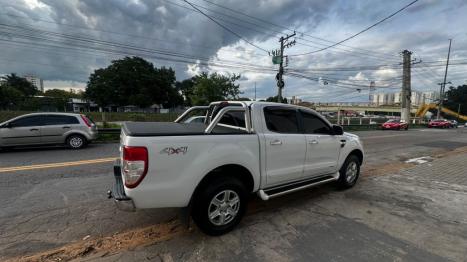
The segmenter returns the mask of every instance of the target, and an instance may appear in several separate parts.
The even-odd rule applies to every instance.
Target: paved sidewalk
[[[423,180],[428,180],[447,183],[450,184],[467,186],[467,154],[463,153],[457,155],[434,160],[434,162],[428,162],[406,170],[402,173],[412,176],[416,177]]]

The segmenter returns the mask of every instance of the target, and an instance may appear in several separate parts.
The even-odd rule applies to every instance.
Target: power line
[[[228,10],[234,13],[239,14],[254,20],[283,29],[288,30],[293,32],[295,31],[300,34],[312,38],[325,42],[331,43],[335,43],[334,42],[329,40],[311,35],[304,32],[297,31],[288,27],[281,25],[256,17],[250,15],[231,8],[223,5],[218,4],[208,0],[201,0],[215,6]],[[367,52],[379,53],[386,56],[397,56],[395,55],[391,55],[379,52],[372,51],[361,48],[358,48],[341,44],[342,46],[354,49],[358,49]],[[312,42],[317,44],[324,45],[319,43],[314,42]],[[296,38],[299,39],[304,39],[302,38]]]
[[[199,12],[215,23],[223,28],[233,34],[247,43],[267,53],[269,52],[267,50],[262,48],[246,39],[242,36],[229,28],[220,23],[216,20],[212,18],[208,15],[202,11],[190,2],[186,1],[188,0],[183,0],[183,1],[191,6]]]
[[[373,51],[361,52],[353,50],[349,50],[337,47],[334,47],[332,51],[335,52],[344,52],[349,55],[360,57],[370,58],[374,58],[379,60],[381,59],[385,59],[393,61],[399,61],[399,59],[393,58],[389,58],[379,55],[372,54],[375,52]],[[299,45],[316,48],[323,48],[320,46],[312,45],[299,42],[296,43]],[[299,39],[303,40],[307,42],[316,43],[303,38],[298,37],[297,39]],[[322,45],[324,44],[319,44]]]
[[[241,27],[248,30],[260,33],[266,36],[275,37],[277,36],[263,31],[257,30],[256,27],[260,27],[272,32],[279,34],[282,34],[282,32],[266,27],[263,25],[256,23],[239,19],[238,18],[203,6],[195,4],[193,5],[213,13],[220,14],[221,16],[231,18],[237,21],[255,26],[255,28],[251,28],[250,26],[246,26],[241,24],[212,15],[211,17],[238,27]],[[380,56],[372,53],[379,53],[371,49],[371,51],[359,48],[360,50],[364,50],[366,53],[348,50],[337,47],[332,47],[338,50],[342,50],[346,52],[354,52],[357,54],[362,54],[359,56],[369,57],[373,57],[379,59],[388,59],[388,57],[394,60],[394,57],[383,53],[382,52]],[[160,0],[169,4],[195,12],[197,12],[197,10],[175,3],[169,0]],[[318,43],[314,41],[309,40],[302,37],[296,37],[304,41],[314,43],[323,46],[327,44]],[[306,44],[300,43],[301,45],[310,46]],[[346,46],[350,48],[356,49],[357,48]],[[236,12],[242,14],[242,12]],[[332,41],[327,41],[332,43]]]
[[[201,57],[175,52],[168,50],[152,49],[144,48],[132,45],[129,45],[122,43],[106,41],[85,37],[64,34],[52,32],[50,31],[40,30],[24,27],[13,26],[4,24],[0,24],[0,26],[5,26],[10,28],[19,29],[23,30],[25,32],[29,32],[27,34],[23,33],[23,34],[15,32],[4,32],[7,36],[12,37],[18,37],[31,40],[40,40],[54,43],[59,45],[64,44],[62,41],[58,41],[51,38],[46,38],[31,33],[36,33],[48,35],[74,41],[79,41],[76,43],[70,43],[78,47],[89,49],[96,49],[102,51],[109,51],[108,48],[92,46],[92,47],[86,44],[95,44],[99,45],[110,46],[113,48],[124,48],[127,55],[129,50],[147,53],[154,53],[164,55],[190,59],[197,60],[211,61],[210,58]],[[249,66],[253,66],[257,67],[257,65],[252,65],[244,64],[242,65]],[[111,52],[116,53],[115,49],[112,49]],[[227,62],[226,60],[221,62]],[[270,69],[274,69],[271,66]],[[69,43],[64,43],[68,45]]]
[[[300,54],[290,55],[291,56],[301,56],[315,53],[323,51],[341,44],[342,43],[354,38],[359,35],[377,26],[387,20],[393,17],[404,10],[419,1],[415,0],[400,9],[386,17],[379,21],[351,36],[344,39],[336,43],[320,49],[318,50]]]
[[[129,52],[112,50],[108,49],[94,49],[92,47],[89,49],[109,54],[116,54],[128,56],[133,56],[135,55],[155,59],[177,63],[194,64],[208,66],[212,66],[216,67],[237,69],[246,71],[263,72],[261,73],[273,72],[274,70],[272,67],[271,69],[265,68],[247,66],[239,64],[227,64],[220,62],[219,63],[213,62],[196,61],[179,59],[172,58],[168,57],[156,56],[149,54],[138,54]],[[82,49],[78,49],[72,48],[68,46],[46,45],[38,43],[20,42],[22,44],[28,44],[33,46],[31,47],[43,46],[51,48],[58,48],[71,50],[78,51],[83,51]],[[16,41],[0,39],[0,41],[15,42],[19,42]],[[83,46],[79,46],[79,48],[88,48]]]
[[[195,49],[216,50],[220,48],[216,46],[202,45],[192,44],[179,41],[170,41],[166,39],[162,39],[151,37],[137,35],[131,34],[127,34],[106,30],[91,28],[86,27],[73,24],[64,23],[52,21],[44,19],[36,18],[31,18],[32,20],[47,23],[74,28],[82,30],[100,32],[102,33],[113,34],[121,36],[144,39],[153,41],[170,43],[172,45],[195,47]],[[0,13],[0,16],[8,16],[15,17],[23,19],[29,19],[29,17],[5,13]],[[252,51],[248,51],[246,50],[242,51],[222,50],[225,52],[236,53],[241,52],[250,53],[250,55],[259,56]],[[30,24],[24,24],[28,26],[33,26]],[[38,25],[33,25],[36,26]]]

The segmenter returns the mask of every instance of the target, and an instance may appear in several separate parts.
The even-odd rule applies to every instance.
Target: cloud
[[[257,97],[266,97],[275,95],[277,91],[271,59],[266,54],[233,35],[193,10],[181,0],[19,0],[0,0],[0,42],[1,54],[0,73],[16,72],[20,74],[33,73],[49,81],[63,81],[50,85],[68,87],[74,82],[81,88],[93,70],[110,64],[111,60],[130,54],[143,56],[158,66],[171,66],[176,70],[177,78],[181,80],[204,71],[242,74],[241,84],[246,96],[253,97],[255,81],[257,86]],[[447,39],[454,36],[453,55],[457,59],[467,59],[467,35],[462,31],[467,20],[464,14],[467,8],[463,0],[442,1],[424,0],[379,26],[337,48],[309,55],[289,57],[289,69],[300,69],[308,78],[335,79],[333,83],[367,85],[366,81],[385,81],[400,76],[401,70],[392,68],[402,61],[398,53],[405,49],[414,51],[414,57],[427,61],[444,59],[447,51]],[[400,1],[377,2],[368,0],[351,1],[339,0],[319,0],[313,1],[291,0],[267,0],[259,1],[239,0],[211,1],[249,15],[244,16],[201,0],[192,0],[202,10],[247,39],[267,50],[278,49],[278,36],[291,32],[283,28],[294,28],[307,34],[297,34],[297,45],[286,50],[286,54],[292,55],[312,51],[336,41],[343,39],[369,25],[401,7]],[[306,98],[333,99],[346,92],[351,93],[355,90],[290,76],[286,74],[285,95]],[[442,75],[443,67],[414,68],[413,87],[420,89],[436,88],[437,76]],[[187,60],[187,57],[176,57],[140,51],[144,49],[175,52],[199,58],[191,63],[179,63],[165,59]],[[98,44],[94,41],[77,43],[76,37],[135,46],[141,50]],[[374,70],[343,71],[338,68],[366,66],[370,65],[392,65]],[[38,29],[68,35],[68,39],[45,33],[32,32],[17,28],[9,28],[4,25]],[[462,66],[456,66],[449,70],[454,76],[462,75]],[[250,17],[271,21],[278,26],[256,20]],[[217,65],[206,65],[205,58]],[[346,45],[361,48],[355,50]],[[251,69],[261,67],[269,70]]]

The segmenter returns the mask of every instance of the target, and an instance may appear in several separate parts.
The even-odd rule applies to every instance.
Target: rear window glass
[[[74,124],[78,124],[80,123],[78,119],[77,118],[73,116],[57,115],[45,115],[44,118],[44,125],[59,125]]]
[[[232,112],[228,112],[225,114],[224,115],[219,122],[219,124],[222,124],[232,126],[240,127],[244,128],[246,127],[245,122],[245,113],[242,111],[234,112],[236,111],[230,111]]]

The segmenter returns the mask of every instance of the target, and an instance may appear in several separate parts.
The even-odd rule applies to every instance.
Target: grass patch
[[[105,112],[105,118],[106,122],[132,121],[151,122],[172,122],[178,117],[179,113],[169,113],[165,114],[155,113],[133,113],[111,112]],[[34,113],[31,111],[0,111],[0,123],[11,119],[15,117],[30,113]],[[98,112],[88,112],[86,113],[82,113],[89,117],[96,122],[102,122],[102,113]],[[67,113],[73,113],[72,111]]]
[[[96,140],[94,141],[99,142],[118,142],[120,139],[120,134],[98,134],[98,136]]]

